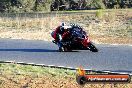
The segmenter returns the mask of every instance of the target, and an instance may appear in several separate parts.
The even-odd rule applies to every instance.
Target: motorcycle
[[[93,52],[98,52],[98,50],[95,46],[91,41],[84,30],[82,28],[78,27],[73,27],[72,29],[68,29],[70,30],[66,32],[62,35],[65,35],[65,38],[61,41],[62,47],[62,48],[58,50],[61,52],[63,52],[75,50],[89,50]],[[54,40],[53,43],[57,44]]]

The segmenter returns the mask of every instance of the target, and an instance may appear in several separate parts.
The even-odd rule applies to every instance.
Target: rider
[[[53,42],[57,43],[59,47],[59,50],[63,49],[62,48],[62,41],[65,37],[68,30],[69,28],[70,30],[71,26],[69,26],[65,23],[60,23],[62,24],[58,26],[55,30],[56,31],[53,31],[51,35],[52,35],[52,36],[55,40]]]

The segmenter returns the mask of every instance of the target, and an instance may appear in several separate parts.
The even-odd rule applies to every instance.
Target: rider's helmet
[[[66,31],[71,28],[71,25],[69,25],[63,22],[61,25],[61,30]]]
[[[62,27],[66,25],[65,21],[64,23],[63,21],[61,24]]]

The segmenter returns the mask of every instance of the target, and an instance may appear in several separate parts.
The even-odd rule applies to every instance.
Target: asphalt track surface
[[[70,52],[59,52],[57,51],[58,47],[54,44],[52,42],[40,41],[36,40],[32,41],[26,40],[5,39],[0,39],[0,61],[11,61],[29,63],[41,64],[50,65],[61,66],[77,68],[77,67],[82,66],[86,69],[100,70],[101,71],[107,70],[121,72],[127,72],[131,73],[132,71],[132,46],[126,45],[112,45],[100,44],[96,44],[96,45],[99,50],[99,52],[95,53],[88,50],[82,50]]]

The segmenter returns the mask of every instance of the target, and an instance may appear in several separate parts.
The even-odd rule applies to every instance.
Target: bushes
[[[50,7],[50,4],[52,0],[1,0],[0,3],[0,12],[7,12],[11,13],[14,12],[12,13],[22,12],[26,12],[41,11],[49,11]]]
[[[96,10],[96,17],[100,19],[102,19],[104,14],[102,10],[98,10],[97,12]]]
[[[10,6],[11,5],[10,0],[0,0],[0,12],[3,12],[8,11],[8,10]]]
[[[101,1],[103,0],[91,0],[90,4],[89,5],[91,9],[105,9],[105,6],[103,2]]]
[[[0,0],[0,12],[14,12],[12,13],[20,12],[29,12],[38,11],[36,12],[41,11],[50,11],[51,3],[53,3],[53,1],[57,1],[60,3],[57,3],[57,7],[55,8],[58,8],[58,4],[60,5],[66,4],[66,6],[70,6],[70,9],[74,8],[72,9],[74,9],[78,8],[76,9],[97,9],[112,8],[125,8],[127,6],[129,8],[131,8],[132,7],[131,0],[81,0],[83,1],[75,0]],[[67,5],[66,2],[70,4],[71,3],[72,3],[71,5]],[[61,7],[60,10],[62,9]],[[74,1],[74,5],[73,3]],[[63,4],[62,3],[63,1]]]
[[[52,0],[2,0],[0,2],[1,3],[2,3],[2,5],[1,4],[0,5],[0,12],[14,12],[12,13],[21,12],[29,12],[38,11],[36,12],[43,11],[50,11],[50,7],[52,2],[54,1]],[[84,8],[84,7],[88,7],[98,9],[96,8],[101,9],[105,8],[104,4],[103,4],[102,0],[84,0],[84,1],[82,0],[83,2],[84,3],[80,2],[80,5],[78,1],[78,5],[79,5]],[[70,0],[62,0],[63,2],[68,1],[72,1]],[[3,5],[2,7],[3,4],[4,6]]]
[[[20,9],[21,9],[22,12],[32,12],[34,9],[35,4],[36,0],[19,0],[21,4],[22,5]]]
[[[35,11],[50,11],[50,7],[52,0],[43,0],[45,1],[41,0],[41,2],[38,0],[37,0],[35,4]]]

